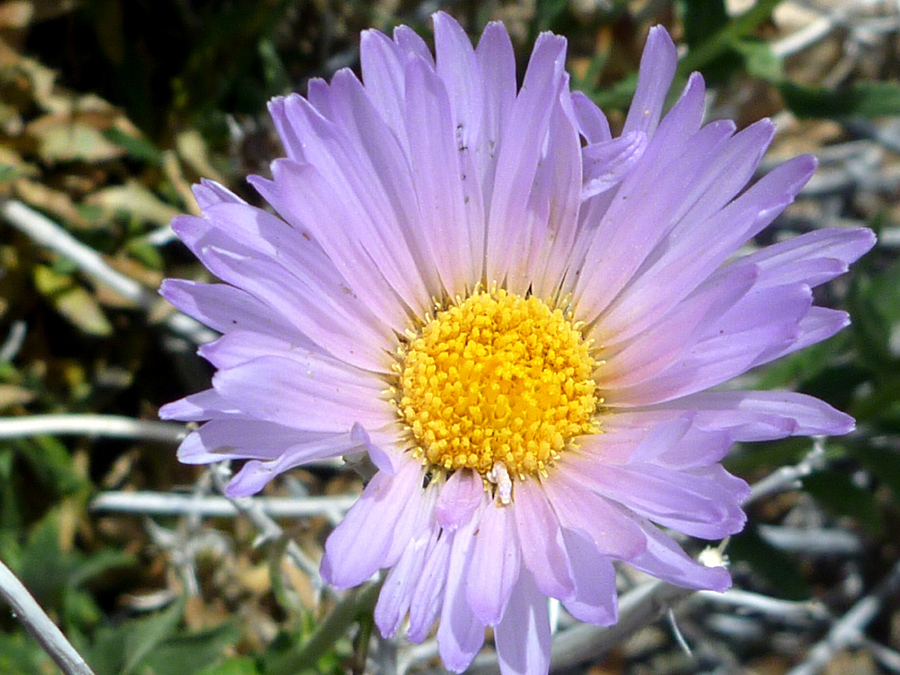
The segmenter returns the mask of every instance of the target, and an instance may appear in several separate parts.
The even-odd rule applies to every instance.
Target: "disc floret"
[[[512,477],[546,473],[547,466],[567,447],[573,437],[596,431],[595,413],[598,405],[592,375],[597,364],[581,331],[565,312],[532,295],[525,297],[502,290],[478,291],[435,314],[406,345],[397,368],[399,382],[398,413],[413,435],[417,450],[431,466],[449,471],[471,468],[487,478],[501,463]]]

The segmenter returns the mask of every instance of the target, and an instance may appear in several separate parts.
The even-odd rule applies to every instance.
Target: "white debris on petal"
[[[505,464],[501,462],[496,462],[486,476],[489,481],[497,486],[497,499],[503,505],[507,505],[511,503],[512,482]]]

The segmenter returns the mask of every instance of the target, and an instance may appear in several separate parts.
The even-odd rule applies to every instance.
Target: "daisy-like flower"
[[[563,37],[540,35],[518,91],[512,44],[502,24],[488,24],[476,48],[452,17],[434,15],[435,56],[412,30],[400,26],[392,38],[367,30],[361,40],[362,83],[349,69],[309,84],[308,94],[274,99],[269,107],[287,156],[272,163],[273,179],[249,179],[277,215],[249,205],[219,185],[205,181],[195,191],[203,216],[176,218],[173,229],[222,284],[168,279],[161,292],[176,306],[224,335],[199,351],[217,370],[210,389],[164,406],[162,417],[206,423],[184,440],[178,457],[189,464],[248,459],[227,487],[230,495],[253,495],[276,475],[306,462],[367,450],[378,471],[325,545],[322,575],[337,588],[353,587],[388,569],[374,616],[385,637],[405,624],[409,640],[424,640],[436,623],[440,654],[450,670],[465,670],[492,628],[503,673],[546,673],[551,649],[547,598],[557,598],[575,618],[603,625],[616,621],[615,559],[684,588],[725,590],[731,582],[726,568],[698,565],[662,528],[713,541],[742,529],[748,486],[718,464],[733,442],[849,432],[854,421],[815,398],[795,393],[716,388],[747,370],[829,337],[848,323],[845,313],[814,306],[811,288],[839,275],[875,242],[870,230],[822,229],[736,258],[736,252],[787,207],[816,168],[812,156],[789,160],[748,187],[774,131],[768,120],[738,131],[730,120],[702,124],[705,84],[694,74],[670,112],[661,114],[676,68],[676,48],[662,27],[649,32],[634,100],[619,137],[613,137],[603,113],[586,96],[569,90]]]

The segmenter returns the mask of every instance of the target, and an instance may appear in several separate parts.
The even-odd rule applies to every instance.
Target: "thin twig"
[[[306,556],[295,541],[287,536],[282,529],[264,509],[258,498],[242,497],[228,500],[238,511],[252,522],[260,532],[259,542],[270,540],[286,541],[285,551],[289,559],[302,571],[308,576],[318,598],[323,591],[336,596],[335,591],[323,581],[316,564]],[[210,467],[215,485],[220,492],[224,492],[225,484],[225,478],[222,473],[225,468],[221,464]],[[356,499],[344,497],[352,503]],[[341,516],[336,516],[338,523]]]
[[[745,508],[750,504],[772,494],[800,488],[802,479],[823,468],[826,462],[823,439],[815,438],[813,444],[813,449],[796,465],[779,468],[768,476],[753,485],[749,496],[741,505]]]
[[[761,524],[758,528],[758,532],[763,540],[780,550],[811,555],[823,555],[833,557],[858,555],[863,551],[863,544],[859,535],[852,532],[835,528],[807,528],[778,526]]]
[[[848,647],[861,641],[865,628],[880,612],[884,599],[897,592],[900,587],[900,562],[898,562],[887,577],[881,581],[874,591],[860,600],[834,624],[824,639],[811,649],[805,661],[790,671],[787,675],[815,675],[821,671],[836,654]]]
[[[712,591],[698,591],[694,597],[717,604],[735,607],[744,610],[771,615],[779,619],[800,618],[826,619],[828,615],[823,605],[817,601],[789,601],[737,589],[731,589],[723,593]]]
[[[339,520],[356,500],[355,496],[291,497],[256,497],[247,501],[230,499],[222,496],[178,494],[167,492],[101,492],[90,502],[90,509],[94,512],[112,512],[159,516],[164,515],[195,515],[203,517],[232,517],[242,514],[247,515],[249,508],[270,518],[298,518],[322,515]],[[265,528],[269,531],[270,527],[266,522]]]
[[[839,27],[845,25],[853,13],[861,11],[871,6],[884,4],[884,0],[863,0],[839,7],[813,21],[801,29],[786,37],[771,44],[770,49],[775,56],[781,58],[792,55],[811,46]]]
[[[0,201],[0,217],[38,244],[51,250],[76,264],[81,271],[95,280],[105,284],[146,311],[151,312],[160,300],[157,294],[133,279],[112,268],[98,252],[79,241],[50,219],[19,201]],[[208,342],[216,338],[217,334],[193,319],[181,313],[173,313],[164,321],[170,329],[197,344]]]
[[[11,362],[19,352],[24,341],[27,331],[27,324],[22,320],[15,320],[11,325],[8,337],[0,349],[0,362]]]
[[[13,614],[35,638],[66,675],[94,675],[92,670],[78,653],[60,630],[50,619],[15,575],[0,560],[0,594],[12,608]]]
[[[92,437],[106,437],[174,443],[182,442],[187,433],[184,425],[165,422],[139,420],[122,416],[83,414],[60,414],[56,415],[36,415],[0,418],[0,439],[5,439],[46,435],[54,436],[81,435]]]

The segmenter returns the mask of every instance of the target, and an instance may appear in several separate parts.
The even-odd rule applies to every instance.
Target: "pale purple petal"
[[[298,444],[287,447],[274,459],[263,461],[250,459],[229,482],[225,490],[226,496],[233,498],[245,497],[256,493],[263,489],[265,485],[278,475],[308,462],[336,457],[359,450],[359,442],[349,432],[344,434],[335,434],[325,438]]]
[[[563,601],[564,606],[571,615],[579,620],[599,625],[611,625],[617,621],[618,608],[615,570],[610,559],[599,553],[589,538],[576,531],[566,531],[565,536],[565,543],[571,563],[576,589],[574,596]]]
[[[255,419],[249,419],[241,416],[236,418],[212,419],[187,436],[178,449],[178,460],[188,464],[203,464],[231,459],[275,459],[291,447],[301,445],[315,445],[325,442],[333,442],[337,445],[344,435],[324,432],[313,432],[300,430]]]
[[[631,463],[619,466],[585,461],[576,464],[582,484],[602,495],[657,523],[691,535],[708,539],[717,539],[742,530],[746,518],[739,505],[750,492],[745,482],[733,477],[718,465],[692,469],[672,469],[656,464]]]
[[[421,60],[417,59],[409,62],[406,69],[407,121],[411,142],[410,149],[411,169],[416,177],[416,191],[419,207],[419,226],[423,229],[424,238],[431,244],[430,254],[435,261],[444,288],[452,297],[473,288],[480,279],[483,236],[483,213],[467,213],[464,185],[468,178],[466,168],[459,163],[464,160],[459,151],[467,147],[459,136],[459,127],[455,126],[446,89],[438,75]]]
[[[413,642],[422,642],[441,613],[447,580],[451,546],[453,537],[448,533],[442,533],[438,530],[433,544],[428,553],[410,603],[407,638]]]
[[[790,283],[799,283],[814,287],[826,282],[846,272],[850,263],[855,261],[875,245],[875,235],[871,230],[860,228],[846,229],[823,229],[804,234],[789,240],[770,245],[740,259],[736,264],[754,264],[762,271],[762,282],[771,285],[784,285]]]
[[[634,310],[638,308],[645,317],[652,317],[663,307],[670,307],[726,260],[744,242],[766,226],[792,202],[796,194],[806,183],[817,165],[812,157],[798,157],[783,164],[765,176],[734,201],[705,222],[699,223],[685,231],[683,236],[655,263],[653,272],[639,278],[629,291],[629,303],[621,302],[623,315],[618,325],[631,329],[629,319],[636,318]]]
[[[258,357],[276,353],[288,352],[294,348],[299,346],[308,351],[318,348],[306,338],[298,345],[288,340],[274,336],[248,331],[236,330],[230,332],[214,341],[203,345],[198,349],[198,353],[216,368],[225,369],[233,367]]]
[[[327,582],[339,588],[348,588],[359,584],[368,579],[380,569],[394,564],[413,537],[421,531],[416,529],[428,515],[428,499],[421,489],[424,471],[416,462],[409,462],[394,476],[377,472],[358,500],[326,541],[321,573]],[[362,541],[366,542],[364,546],[358,545]],[[392,550],[396,555],[391,558]]]
[[[630,413],[619,412],[614,416],[617,424],[610,424],[603,434],[581,437],[578,451],[570,453],[572,463],[592,462],[602,465],[618,465],[634,463],[657,463],[664,466],[682,469],[689,469],[708,466],[721,460],[733,442],[733,437],[726,430],[698,428],[697,419],[700,414],[694,411],[681,412],[677,409],[668,410],[655,406],[652,410]]]
[[[432,64],[434,63],[434,58],[425,40],[420,36],[411,28],[404,25],[394,27],[393,36],[394,42],[398,45],[403,53],[417,56]]]
[[[439,532],[439,528],[429,528],[413,538],[409,543],[399,559],[385,578],[374,612],[374,619],[383,637],[388,638],[394,635],[409,610],[412,599],[423,570],[429,550],[434,546]]]
[[[831,337],[850,324],[850,317],[847,312],[820,307],[811,307],[806,316],[800,321],[797,334],[794,339],[779,349],[773,349],[760,355],[754,362],[753,366],[761,365],[781,357],[825,340]]]
[[[720,318],[706,324],[700,334],[660,373],[646,380],[604,392],[609,405],[644,405],[666,401],[693,393],[717,385],[745,372],[750,368],[781,353],[795,343],[800,334],[800,321],[809,310],[812,300],[809,287],[765,288],[749,293]]]
[[[380,381],[376,378],[366,376],[324,356],[295,352],[288,355],[262,357],[236,367],[218,372],[213,379],[214,388],[228,402],[249,415],[288,426],[316,431],[348,431],[355,422],[378,429],[391,420],[393,415],[387,402],[380,400]]]
[[[467,578],[475,536],[481,521],[480,509],[467,523],[448,536],[452,536],[453,540],[447,566],[446,582],[440,622],[437,634],[439,651],[444,664],[449,670],[460,673],[467,668],[484,642],[485,632],[485,625],[475,617],[466,599],[466,588],[465,579]]]
[[[524,480],[516,484],[514,514],[522,557],[524,565],[531,573],[537,586],[544,595],[561,599],[572,597],[575,592],[575,583],[559,522],[550,505],[547,497],[537,480]]]
[[[366,91],[370,99],[405,151],[409,151],[405,125],[405,114],[403,107],[405,96],[404,70],[405,64],[404,50],[379,31],[373,29],[362,32],[360,40],[360,64]]]
[[[613,139],[607,118],[600,108],[582,92],[575,90],[571,95],[579,131],[586,140],[588,145],[605,143]]]
[[[538,38],[521,88],[502,134],[490,209],[488,215],[486,276],[490,279],[502,280],[512,261],[510,242],[515,240],[518,226],[526,217],[525,213],[527,202],[522,195],[528,195],[537,170],[543,144],[564,78],[566,40],[548,33],[543,33]],[[531,138],[534,142],[522,143],[522,138]]]
[[[667,535],[647,522],[643,528],[649,544],[644,553],[628,561],[630,565],[653,576],[678,586],[694,589],[707,589],[721,592],[727,590],[731,585],[731,576],[724,567],[707,567],[693,560]]]
[[[185,397],[181,399],[162,406],[159,411],[160,418],[164,420],[176,420],[188,422],[209,420],[213,418],[232,417],[246,418],[239,409],[226,400],[214,389],[208,389]]]
[[[279,95],[268,102],[268,110],[287,157],[298,162],[305,162],[306,160],[303,150],[303,141],[292,124],[285,110],[285,97]],[[311,102],[317,97],[313,92],[327,90],[327,85],[320,79],[316,79],[314,84],[311,80],[308,95]],[[321,111],[321,107],[317,104],[317,108]]]
[[[502,621],[494,628],[494,635],[501,675],[546,675],[549,668],[551,652],[551,640],[547,600],[539,590],[528,572],[524,570],[513,592]]]
[[[495,626],[500,620],[518,578],[521,564],[521,552],[517,539],[513,508],[491,502],[484,508],[470,555],[471,559],[466,581],[466,599],[473,613],[481,623]]]
[[[435,508],[435,516],[440,526],[451,532],[470,519],[475,510],[483,500],[484,492],[484,486],[481,476],[470,470],[460,470],[453,473],[441,489]]]
[[[652,140],[640,161],[623,182],[597,228],[586,257],[576,297],[581,315],[588,321],[599,315],[628,283],[662,239],[704,194],[699,188],[700,177],[733,133],[734,124],[728,121],[718,121],[708,125],[696,133],[685,146],[682,154],[667,164],[657,165],[648,156],[659,142]]]
[[[288,322],[283,320],[273,309],[244,291],[227,284],[209,284],[181,279],[165,279],[160,288],[160,294],[181,311],[221,333],[236,330],[246,329],[279,337],[302,340],[302,334]]]
[[[603,354],[604,362],[597,371],[602,383],[598,394],[605,397],[609,394],[611,402],[615,397],[613,393],[623,387],[636,385],[653,377],[666,368],[681,354],[699,328],[720,317],[742,299],[757,282],[758,271],[752,267],[743,267],[715,284],[707,285],[668,313],[652,327],[632,337],[620,346],[615,345],[618,337],[600,333],[605,327],[605,323],[598,326],[590,336],[603,344],[610,345]]]
[[[564,454],[556,468],[542,483],[562,527],[582,532],[589,537],[598,551],[608,556],[629,561],[646,549],[646,540],[640,526],[618,508],[594,493],[579,480],[577,467],[570,466]]]
[[[650,135],[656,130],[677,66],[677,54],[675,46],[665,29],[660,26],[655,26],[650,29],[641,60],[637,85],[632,103],[627,116],[623,130],[623,134],[640,131]]]
[[[557,291],[575,239],[577,217],[581,199],[579,185],[582,169],[579,139],[573,122],[561,96],[553,111],[545,152],[542,156],[531,189],[523,221],[519,223],[518,242],[508,242],[511,253],[507,279],[507,290],[523,295],[532,292],[542,297],[552,297]]]
[[[384,279],[389,295],[383,299],[369,297],[373,310],[386,321],[395,326],[402,307],[386,305],[385,301],[396,294],[409,307],[422,313],[430,307],[427,279],[420,278],[415,257],[408,247],[402,220],[396,216],[405,205],[392,199],[383,181],[391,178],[379,171],[376,162],[385,158],[369,151],[379,143],[369,135],[359,133],[355,127],[357,117],[366,113],[363,90],[351,71],[340,71],[335,77],[331,88],[342,93],[340,124],[325,119],[304,99],[298,96],[287,97],[285,105],[300,134],[311,138],[305,149],[309,164],[299,165],[303,170],[290,170],[285,166],[298,166],[290,160],[279,160],[273,163],[274,185],[256,177],[249,180],[292,225],[296,222],[311,231],[357,293],[363,294],[364,274],[375,275]],[[310,191],[319,190],[315,200],[300,186],[310,182]],[[343,194],[340,201],[327,199],[331,194]],[[379,261],[377,265],[369,262],[368,257]]]
[[[442,81],[448,95],[448,102],[453,112],[452,116],[455,122],[455,138],[460,148],[472,146],[477,148],[482,134],[483,113],[485,106],[480,65],[469,37],[458,23],[445,12],[438,12],[433,15],[436,62],[435,76]],[[450,152],[441,156],[449,159],[454,153]]]
[[[699,393],[663,404],[662,407],[675,410],[696,410],[696,424],[701,427],[728,431],[739,441],[773,440],[791,435],[800,436],[823,435],[843,435],[853,430],[855,426],[853,418],[816,398],[795,392],[768,391],[718,391]]]
[[[633,133],[610,140],[592,144],[583,149],[584,169],[582,195],[582,199],[587,199],[607,190],[620,183],[640,159],[647,145],[647,136],[641,132]]]
[[[207,179],[201,179],[200,183],[193,186],[192,191],[199,207],[203,210],[215,204],[224,202],[239,203],[246,203],[239,197],[225,187],[215,181]]]
[[[476,168],[481,184],[486,210],[491,202],[497,162],[500,151],[502,133],[506,127],[516,99],[516,66],[512,43],[504,26],[498,22],[491,22],[486,27],[476,48],[476,58],[480,66],[483,107],[478,146],[474,147]]]

